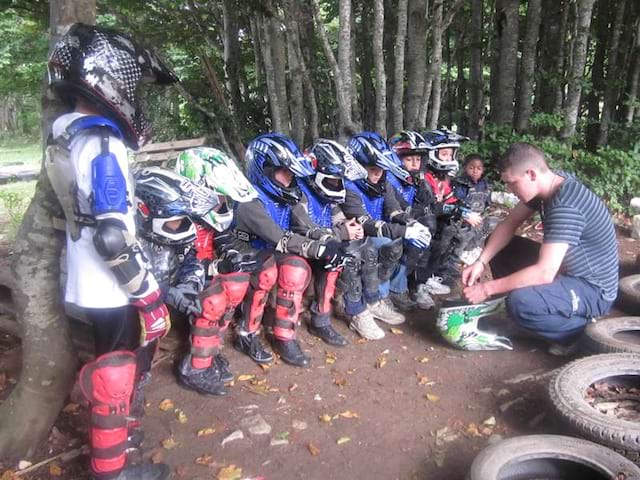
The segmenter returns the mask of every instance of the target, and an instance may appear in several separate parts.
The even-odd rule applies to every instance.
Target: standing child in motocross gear
[[[227,360],[219,352],[223,342],[223,336],[234,316],[237,306],[241,306],[240,315],[235,328],[234,347],[258,363],[269,363],[273,358],[272,354],[262,346],[258,336],[267,295],[276,282],[277,268],[272,254],[253,250],[243,253],[233,247],[233,236],[230,229],[233,222],[235,204],[249,202],[257,198],[257,192],[234,161],[223,151],[209,146],[182,151],[177,160],[176,171],[197,183],[211,190],[222,204],[204,216],[196,226],[197,238],[195,245],[197,257],[206,263],[210,285],[205,292],[205,303],[210,306],[200,317],[194,319],[191,336],[191,353],[183,360],[181,371],[205,368],[213,362],[221,372],[221,379],[226,382],[233,378]]]
[[[337,206],[345,200],[345,191],[343,178],[346,170],[353,171],[355,166],[351,163],[347,169],[344,158],[349,156],[345,148],[335,141],[320,139],[307,152],[315,171],[313,175],[302,178],[298,184],[303,194],[301,202],[293,207],[291,218],[292,231],[313,239],[334,239],[344,242],[360,240],[364,235],[362,227],[355,219],[346,220]],[[339,276],[345,275],[344,271],[353,268],[349,265],[329,270],[320,261],[310,260],[313,273],[315,299],[311,306],[311,323],[308,329],[311,333],[331,345],[340,347],[346,345],[347,341],[331,326],[331,303],[334,297]],[[351,317],[360,314],[366,309],[361,299],[355,306],[351,301],[346,303],[346,314]],[[367,173],[361,167],[359,171],[363,178]]]
[[[376,251],[373,255],[366,255],[363,276],[364,296],[372,316],[381,321],[392,324],[399,324],[405,321],[404,316],[395,310],[390,296],[405,309],[413,308],[417,305],[408,298],[407,291],[406,266],[400,260],[402,256],[404,239],[423,249],[429,246],[431,235],[426,227],[410,219],[408,212],[403,210],[387,177],[392,174],[410,183],[410,175],[402,167],[399,159],[380,135],[372,132],[363,132],[353,136],[348,145],[349,152],[367,171],[367,179],[346,182],[346,199],[341,208],[347,218],[354,218],[363,225],[364,232]],[[379,281],[370,282],[368,277],[377,277]],[[374,330],[375,324],[366,326],[367,330]]]
[[[491,189],[489,183],[484,177],[484,163],[480,154],[468,154],[463,163],[463,174],[454,180],[454,194],[463,208],[482,216],[491,203]],[[461,233],[461,237],[456,253],[462,262],[467,265],[473,264],[480,254],[484,241],[498,223],[498,219],[493,217],[483,217],[483,221],[478,227],[466,226]]]
[[[328,270],[340,266],[346,255],[339,242],[333,239],[322,239],[314,240],[291,231],[291,209],[302,197],[296,179],[314,174],[310,162],[290,139],[278,132],[257,136],[249,145],[246,154],[248,169],[248,177],[258,192],[258,199],[237,205],[234,230],[239,251],[248,252],[258,249],[275,255],[277,267],[277,283],[272,346],[284,361],[294,366],[305,367],[311,362],[297,341],[295,330],[299,322],[299,315],[303,294],[310,282],[311,269],[306,259],[321,260]],[[266,297],[259,300],[265,302]]]
[[[67,255],[67,276],[65,300],[77,306],[94,326],[96,358],[81,369],[78,381],[91,406],[90,434],[92,477],[98,480],[158,480],[170,477],[169,467],[162,464],[127,464],[127,449],[142,436],[132,430],[140,423],[130,421],[142,413],[140,380],[148,374],[158,339],[166,335],[170,327],[169,313],[163,302],[161,289],[149,266],[135,235],[134,187],[127,162],[127,147],[136,150],[150,138],[149,126],[140,109],[138,87],[142,80],[163,84],[173,83],[178,79],[156,56],[119,33],[90,25],[74,24],[55,47],[48,62],[49,84],[58,97],[71,107],[71,112],[56,118],[48,144],[45,164],[49,178],[66,217]],[[141,407],[136,412],[133,405]]]
[[[450,179],[458,170],[457,152],[460,146],[460,142],[466,138],[445,129],[423,132],[423,137],[427,145],[428,153],[426,160],[426,171],[424,178],[430,190],[433,201],[433,212],[437,218],[437,234],[435,238],[428,267],[418,269],[417,274],[419,280],[430,294],[450,294],[450,285],[459,274],[457,267],[458,259],[454,256],[455,244],[457,240],[457,222],[461,221],[475,227],[479,226],[482,221],[480,215],[462,207],[454,194]]]
[[[423,166],[423,157],[428,152],[425,140],[418,132],[406,130],[392,136],[389,141],[389,145],[402,161],[402,166],[411,176],[412,182],[403,182],[393,175],[388,177],[389,181],[394,188],[402,208],[410,213],[410,217],[428,228],[432,236],[436,234],[437,226],[437,220],[432,211],[432,204],[433,200],[430,188],[425,184]],[[413,296],[419,308],[427,310],[434,307],[435,303],[424,285],[416,286],[415,275],[416,267],[424,268],[428,263],[431,252],[430,248],[418,248],[410,242],[404,242],[403,263],[407,264],[407,277],[410,289],[414,291]]]
[[[209,218],[221,205],[219,198],[213,191],[169,170],[152,166],[136,173],[137,218],[143,249],[149,258],[155,275],[162,289],[166,303],[177,312],[190,320],[194,331],[200,319],[210,313],[209,302],[201,296],[205,283],[204,261],[198,258],[194,246],[196,238],[196,222],[203,218]],[[224,382],[231,380],[223,375],[225,365],[207,343],[212,335],[205,335],[208,331],[203,326],[199,331],[204,338],[200,341],[191,339],[191,351],[178,366],[178,384],[201,393],[215,395],[225,395]]]

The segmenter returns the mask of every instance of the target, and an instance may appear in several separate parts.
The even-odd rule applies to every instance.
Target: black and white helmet
[[[149,167],[136,172],[135,177],[136,182],[135,191],[137,207],[136,221],[142,236],[154,242],[167,245],[185,245],[195,240],[196,232],[193,220],[199,220],[213,209],[219,206],[219,200],[213,191],[194,182],[170,170],[159,167]],[[172,227],[169,223],[174,224],[179,221],[178,225]]]
[[[153,53],[137,45],[129,38],[119,33],[100,27],[78,23],[72,25],[64,37],[56,44],[48,62],[48,85],[64,100],[80,97],[96,105],[101,114],[116,122],[123,134],[128,146],[136,150],[150,139],[150,125],[144,116],[140,105],[139,88],[141,82],[164,84],[170,84],[178,80],[174,73]]]
[[[423,132],[422,136],[424,139],[428,150],[427,161],[428,166],[437,172],[445,174],[454,175],[459,168],[459,164],[457,160],[457,154],[461,141],[469,140],[468,138],[457,134],[446,129],[435,130]],[[453,152],[451,160],[444,160],[440,158],[440,151],[447,148],[452,148]]]

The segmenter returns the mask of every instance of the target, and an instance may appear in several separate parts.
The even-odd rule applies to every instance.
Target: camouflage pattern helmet
[[[437,327],[442,336],[448,343],[457,348],[472,351],[510,349],[513,348],[509,338],[490,332],[486,332],[479,329],[478,322],[480,318],[497,313],[505,309],[505,296],[495,299],[487,300],[486,302],[474,305],[461,301],[454,301],[444,302],[436,321]]]
[[[204,216],[202,220],[216,230],[220,232],[225,230],[231,225],[233,218],[233,202],[245,203],[257,198],[257,192],[232,158],[219,149],[208,147],[199,147],[183,151],[178,157],[175,168],[176,172],[188,178],[198,184],[207,187],[218,195],[221,205]]]

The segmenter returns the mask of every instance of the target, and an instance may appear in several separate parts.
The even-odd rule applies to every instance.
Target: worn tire
[[[562,422],[572,431],[583,437],[614,449],[636,463],[640,463],[640,423],[605,416],[587,403],[584,397],[584,392],[593,383],[607,378],[621,376],[640,376],[640,354],[626,353],[611,353],[591,356],[574,361],[559,369],[550,382],[548,390],[551,402]]]
[[[624,277],[619,280],[618,304],[627,312],[636,315],[636,314],[640,315],[640,274],[637,274]]]
[[[640,342],[636,343],[632,341],[614,337],[617,333],[635,331],[640,333],[640,317],[619,317],[599,320],[594,323],[590,323],[585,330],[585,334],[583,338],[585,349],[593,353],[636,353],[640,354]]]
[[[536,478],[573,478],[578,479],[607,478],[640,479],[640,469],[630,461],[614,451],[586,440],[556,435],[529,435],[507,439],[486,448],[474,459],[467,480],[514,480]]]

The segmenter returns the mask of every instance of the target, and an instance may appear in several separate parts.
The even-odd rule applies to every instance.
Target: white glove
[[[407,226],[404,237],[408,242],[415,246],[419,248],[426,249],[430,245],[431,239],[431,234],[428,228],[420,223],[416,222]]]

